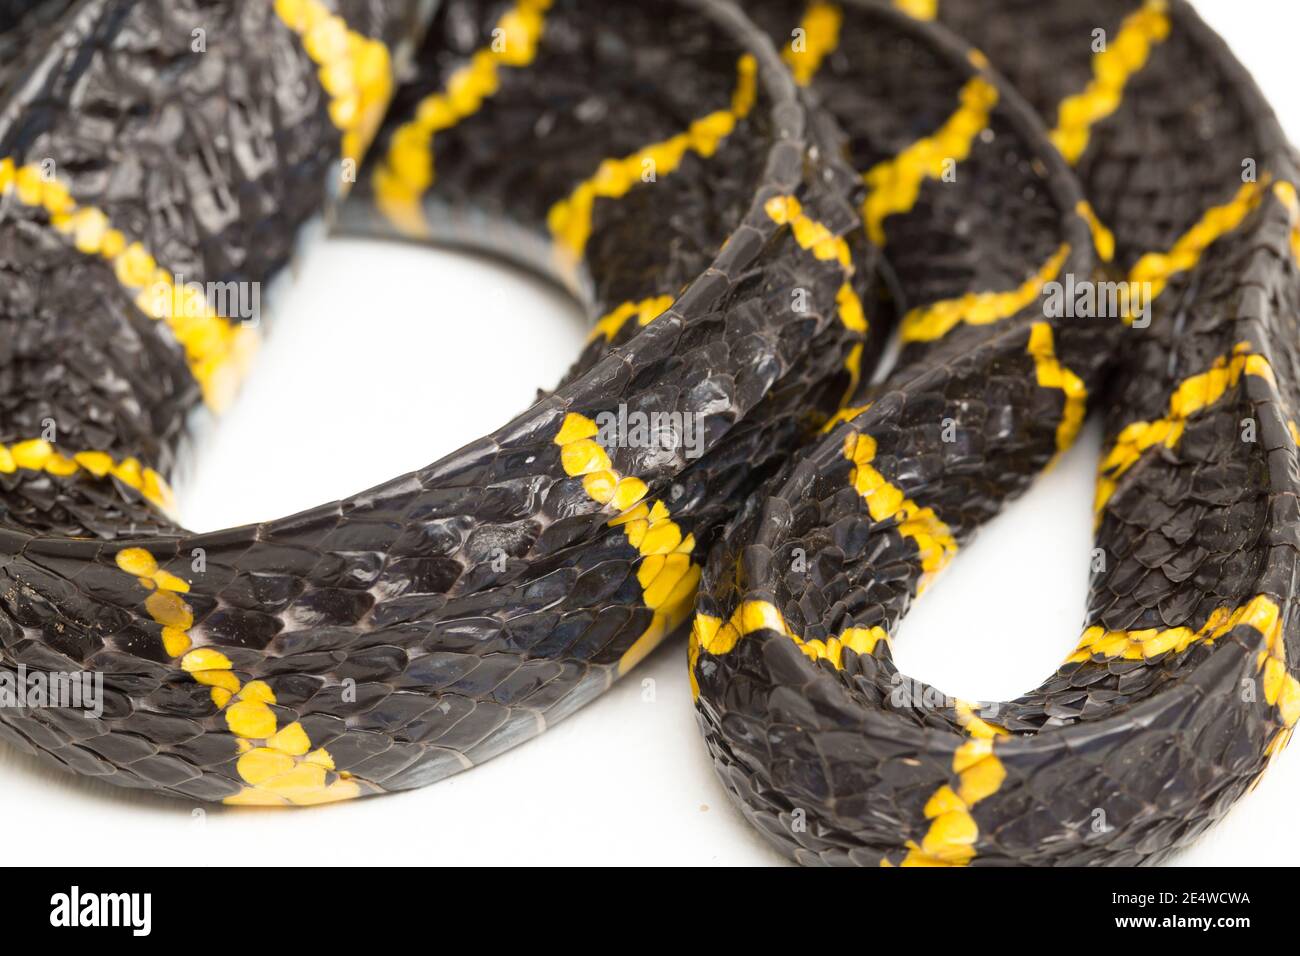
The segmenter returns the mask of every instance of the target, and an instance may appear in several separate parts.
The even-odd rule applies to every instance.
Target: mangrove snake
[[[1300,716],[1297,612],[1300,207],[1295,156],[1246,72],[1182,0],[811,0],[641,0],[448,0],[436,6],[359,0],[49,0],[0,9],[0,410],[0,661],[10,682],[29,672],[103,674],[103,714],[32,704],[0,707],[0,737],[76,773],[195,800],[299,806],[421,786],[499,754],[591,700],[668,636],[690,630],[690,677],[706,742],[727,791],[767,839],[796,861],[880,865],[1155,862],[1198,836],[1258,777]],[[289,518],[203,535],[177,526],[167,483],[192,421],[229,401],[259,331],[225,317],[190,283],[270,283],[291,259],[300,234],[346,191],[335,218],[352,233],[467,245],[522,263],[568,287],[595,319],[587,346],[559,386],[501,429],[413,474]],[[1090,600],[1080,648],[1036,690],[999,705],[953,700],[898,674],[889,644],[907,607],[968,539],[1074,440],[1089,403],[1106,417]]]

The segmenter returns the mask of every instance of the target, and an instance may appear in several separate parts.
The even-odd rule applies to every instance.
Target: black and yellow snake
[[[726,790],[767,839],[799,862],[880,865],[1151,863],[1193,840],[1257,779],[1300,717],[1297,576],[1300,474],[1300,206],[1296,157],[1249,76],[1183,0],[746,0],[446,0],[438,5],[367,0],[47,0],[0,5],[0,675],[102,673],[103,714],[35,704],[0,706],[0,737],[74,772],[192,800],[303,806],[422,786],[499,754],[591,700],[668,637],[689,631],[691,683],[704,736]],[[273,281],[323,210],[353,233],[465,245],[524,264],[570,289],[595,320],[587,345],[559,386],[502,428],[417,472],[289,518],[205,535],[178,527],[167,482],[192,422],[229,402],[260,332],[223,314],[187,280],[236,286]],[[1079,649],[1037,689],[1000,705],[954,700],[897,672],[889,643],[909,605],[973,534],[1073,442],[1090,405],[1105,414],[1092,585]]]

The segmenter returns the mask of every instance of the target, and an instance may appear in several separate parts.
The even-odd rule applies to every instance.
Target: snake
[[[1300,719],[1297,616],[1300,219],[1295,153],[1249,74],[1184,0],[657,0],[635,3],[600,0],[46,0],[0,8],[0,739],[76,775],[188,801],[290,808],[423,787],[522,744],[594,699],[664,642],[685,644],[697,720],[723,790],[769,844],[799,864],[877,866],[1156,864],[1196,839],[1254,785]],[[476,250],[565,288],[592,321],[585,346],[561,381],[501,428],[419,470],[295,516],[204,534],[180,526],[171,484],[204,429],[233,401],[264,330],[214,293],[266,288],[273,312],[299,254],[324,224],[343,234]],[[1079,646],[1040,687],[1010,702],[962,701],[899,672],[891,648],[905,612],[973,536],[1071,447],[1090,410],[1103,420],[1089,598]],[[94,676],[95,712],[25,693],[69,675]]]

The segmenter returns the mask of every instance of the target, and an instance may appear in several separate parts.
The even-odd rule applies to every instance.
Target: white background
[[[0,806],[5,820],[7,863],[453,863],[772,864],[782,862],[732,808],[713,773],[693,718],[683,642],[664,647],[605,696],[549,732],[489,763],[420,791],[300,811],[194,807],[64,775],[0,745]],[[196,531],[268,519],[341,497],[428,463],[507,420],[561,375],[585,339],[582,315],[565,297],[527,276],[469,256],[396,245],[330,239],[309,253],[238,405],[200,445],[197,466],[179,485],[183,520]],[[901,670],[962,698],[1007,700],[1038,684],[1077,643],[1086,590],[1094,472],[1101,437],[1091,427],[1062,463],[963,552],[906,620],[894,648]],[[1300,848],[1300,751],[1300,744],[1281,755],[1256,791],[1177,862],[1189,864],[1271,864],[1295,861]],[[1289,0],[1202,0],[1198,7],[1253,71],[1295,141],[1300,139],[1300,104],[1293,50],[1299,18]]]

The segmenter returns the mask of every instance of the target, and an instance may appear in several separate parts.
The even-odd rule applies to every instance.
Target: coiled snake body
[[[1257,778],[1300,717],[1295,599],[1300,218],[1294,154],[1246,73],[1181,0],[869,2],[449,0],[437,7],[403,84],[394,77],[428,18],[425,4],[306,0],[186,3],[57,0],[1,16],[0,204],[0,662],[8,676],[30,671],[103,674],[103,714],[36,705],[0,707],[0,737],[79,773],[196,800],[299,806],[421,786],[505,751],[590,700],[667,637],[690,630],[690,676],[706,741],[727,791],[771,843],[800,862],[925,865],[1155,862],[1197,837]],[[557,388],[503,428],[418,472],[289,518],[207,535],[175,525],[167,483],[191,417],[226,404],[259,333],[221,315],[179,277],[234,284],[274,280],[305,227],[343,191],[336,218],[351,232],[468,245],[526,264],[570,288],[596,320],[585,350]],[[976,530],[1072,443],[1090,403],[1106,413],[1093,582],[1080,648],[1039,689],[1000,705],[952,700],[897,673],[890,642],[906,609]],[[607,427],[644,420],[669,424],[669,442]]]

